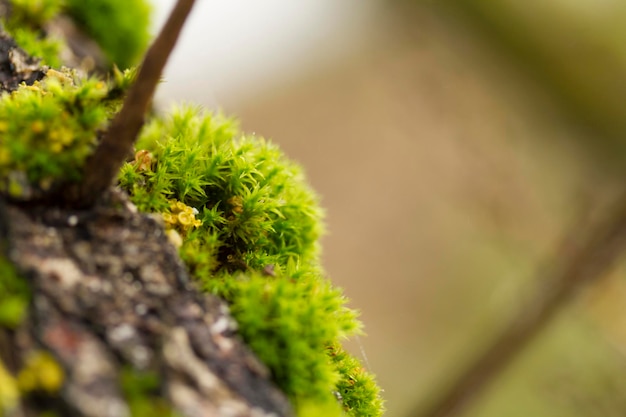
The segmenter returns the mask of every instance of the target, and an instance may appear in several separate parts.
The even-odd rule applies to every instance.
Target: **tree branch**
[[[121,111],[117,114],[105,136],[98,146],[86,165],[85,175],[79,187],[77,195],[70,197],[78,199],[75,203],[85,206],[90,206],[111,184],[124,160],[132,152],[132,146],[136,139],[144,122],[145,115],[165,65],[177,41],[183,26],[196,0],[178,0],[165,25],[147,52],[139,70],[136,81],[130,89],[124,101]]]
[[[410,415],[418,417],[451,417],[461,415],[479,396],[498,375],[509,365],[584,285],[596,282],[608,273],[626,247],[626,195],[623,195],[615,205],[606,211],[604,218],[590,228],[590,232],[585,237],[579,224],[575,225],[571,236],[566,239],[560,251],[557,255],[555,264],[547,276],[540,275],[536,287],[531,293],[531,298],[522,307],[504,329],[482,353],[427,407],[417,407]],[[580,242],[578,246],[572,247],[573,242]]]

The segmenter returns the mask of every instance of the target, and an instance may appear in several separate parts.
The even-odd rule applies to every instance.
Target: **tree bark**
[[[90,210],[68,210],[46,207],[25,209],[0,201],[0,236],[7,250],[5,254],[29,283],[33,294],[28,317],[16,331],[5,331],[0,340],[2,360],[12,373],[17,373],[29,353],[40,350],[49,351],[65,371],[65,383],[56,396],[44,397],[28,394],[10,416],[32,416],[51,410],[65,416],[106,417],[130,416],[127,400],[120,389],[120,374],[125,368],[158,375],[160,383],[157,395],[167,399],[174,409],[183,416],[288,416],[291,409],[284,395],[271,383],[268,371],[248,350],[237,336],[235,323],[229,315],[227,306],[220,300],[195,289],[174,247],[167,239],[159,217],[139,214],[121,192],[112,189],[99,204]]]

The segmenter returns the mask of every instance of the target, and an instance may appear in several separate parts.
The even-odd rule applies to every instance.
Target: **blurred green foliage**
[[[19,46],[32,56],[41,58],[43,64],[58,68],[61,64],[60,55],[61,51],[64,46],[63,41],[53,36],[46,36],[44,31],[45,25],[59,13],[60,13],[64,5],[64,0],[11,0],[11,13],[7,19],[3,19],[5,29],[12,35]]]
[[[30,300],[30,289],[28,284],[24,278],[19,276],[13,265],[3,256],[0,256],[0,327],[12,329],[18,326],[21,322],[25,315],[28,304]]]
[[[112,65],[116,65],[121,68],[128,68],[136,64],[147,47],[150,38],[149,29],[151,10],[149,2],[145,0],[65,0],[67,13],[100,45]]]

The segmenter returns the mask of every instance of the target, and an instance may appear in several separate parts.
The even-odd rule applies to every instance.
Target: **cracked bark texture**
[[[248,350],[236,335],[236,324],[231,318],[223,301],[195,289],[175,249],[168,241],[159,218],[138,213],[121,192],[113,190],[93,209],[80,211],[46,207],[31,207],[27,209],[1,201],[0,234],[8,257],[30,284],[33,295],[27,320],[17,330],[0,334],[0,354],[4,363],[15,374],[29,352],[42,349],[51,353],[61,365],[66,375],[64,384],[58,395],[48,398],[25,397],[20,406],[10,417],[39,415],[42,410],[55,410],[62,416],[129,417],[129,407],[120,389],[120,371],[126,367],[156,373],[160,379],[160,393],[181,416],[288,416],[291,412],[286,398],[270,381],[269,372]]]

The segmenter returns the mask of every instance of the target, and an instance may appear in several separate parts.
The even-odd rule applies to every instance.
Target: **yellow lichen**
[[[180,235],[185,236],[192,230],[202,225],[202,221],[196,218],[197,210],[177,200],[168,200],[170,212],[161,213],[167,230],[173,229],[177,231]]]
[[[7,149],[3,148],[0,148],[0,165],[7,164],[10,160],[10,154]]]
[[[64,380],[64,374],[63,370],[56,360],[47,352],[40,351],[29,355],[24,366],[17,375],[17,385],[21,392],[43,391],[52,395],[61,388]]]
[[[176,222],[176,220],[174,216],[170,213],[164,212],[166,213],[162,213],[162,217],[166,225],[166,227],[172,227]]]
[[[53,78],[63,84],[71,84],[73,83],[72,79],[69,74],[55,70],[56,69],[50,69],[46,72],[46,76],[50,78]]]
[[[194,218],[194,217],[193,213],[188,213],[190,212],[182,211],[184,212],[179,212],[176,217],[178,221],[178,223],[184,227],[185,228],[189,227],[193,224]]]
[[[9,410],[15,407],[19,399],[19,391],[14,377],[10,374],[1,361],[0,362],[0,415],[4,415],[4,412]]]

